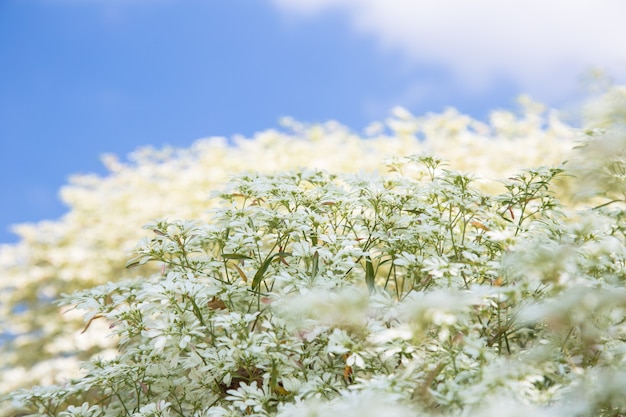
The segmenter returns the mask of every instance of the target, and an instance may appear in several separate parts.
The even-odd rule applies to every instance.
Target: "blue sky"
[[[554,2],[549,6],[538,0],[499,2],[495,0],[421,2],[408,0],[227,0],[0,0],[0,148],[0,243],[17,241],[8,225],[57,218],[67,211],[56,195],[69,176],[78,173],[104,173],[99,157],[103,152],[124,155],[143,145],[185,147],[201,137],[243,135],[278,126],[278,119],[287,115],[306,122],[337,120],[358,132],[371,122],[384,119],[393,106],[402,105],[415,114],[440,111],[450,105],[483,120],[494,108],[513,108],[516,95],[526,92],[554,106],[569,105],[581,95],[580,77],[593,66],[606,70],[618,80],[626,67],[625,30],[620,20],[626,13],[626,1],[602,0],[595,2]]]

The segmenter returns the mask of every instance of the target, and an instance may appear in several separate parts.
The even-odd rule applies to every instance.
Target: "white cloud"
[[[413,64],[440,65],[468,90],[476,92],[487,90],[495,79],[509,79],[518,84],[521,89],[548,98],[557,98],[578,85],[580,76],[592,68],[601,68],[616,77],[626,72],[626,25],[622,22],[626,12],[626,1],[619,0],[397,0],[271,0],[276,7],[291,15],[312,18],[328,11],[337,11],[345,14],[353,29],[360,34],[373,35],[383,48],[401,51]]]

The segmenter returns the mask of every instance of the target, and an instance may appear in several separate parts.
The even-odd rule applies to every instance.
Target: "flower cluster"
[[[224,188],[231,176],[244,172],[271,173],[299,168],[322,169],[338,173],[385,173],[388,158],[414,154],[433,153],[445,158],[454,167],[486,179],[506,178],[520,168],[561,162],[571,147],[574,134],[550,112],[527,100],[522,100],[521,113],[494,112],[488,125],[454,111],[417,117],[400,108],[393,110],[392,115],[385,123],[373,123],[361,137],[335,122],[318,125],[304,125],[286,118],[283,131],[269,130],[248,138],[212,138],[200,140],[187,149],[139,149],[125,163],[110,155],[103,158],[109,174],[103,177],[88,175],[75,176],[61,191],[61,196],[70,210],[59,220],[15,226],[21,240],[17,244],[0,246],[0,325],[2,341],[0,356],[0,394],[20,387],[58,382],[79,374],[79,363],[92,357],[115,352],[115,340],[103,337],[108,327],[95,320],[86,331],[80,315],[51,303],[61,295],[107,283],[149,274],[158,270],[158,266],[151,264],[130,270],[123,267],[136,242],[146,236],[141,227],[147,220],[159,218],[208,220],[207,212],[215,203],[209,199],[210,192]]]
[[[72,209],[62,220],[21,228],[22,242],[0,250],[0,264],[6,272],[0,290],[6,326],[13,338],[3,346],[1,390],[16,390],[2,407],[49,416],[186,415],[203,416],[314,416],[336,411],[350,415],[490,415],[505,409],[512,414],[611,416],[626,412],[625,311],[624,271],[626,260],[622,158],[626,136],[613,124],[588,131],[583,146],[570,154],[571,138],[582,136],[527,99],[522,117],[496,111],[489,126],[453,112],[417,118],[398,108],[385,128],[375,124],[362,139],[338,125],[304,126],[287,120],[293,133],[265,132],[250,140],[206,140],[188,150],[140,151],[129,165],[108,158],[109,178],[79,177],[63,192]],[[575,195],[575,205],[563,206],[557,197]],[[152,217],[143,234],[128,231]],[[61,375],[67,364],[83,364]],[[49,303],[64,293],[60,303]],[[127,252],[140,239],[127,260]]]
[[[502,194],[491,195],[478,189],[469,175],[445,168],[436,156],[417,156],[392,160],[389,175],[340,175],[318,170],[301,170],[269,174],[241,174],[217,195],[221,202],[207,221],[155,221],[144,226],[153,234],[139,244],[127,268],[156,263],[160,270],[148,277],[103,285],[67,296],[62,303],[86,310],[87,327],[100,320],[110,323],[120,350],[113,358],[88,361],[83,376],[57,387],[36,388],[14,394],[13,399],[41,415],[109,415],[286,416],[317,415],[338,409],[351,414],[489,414],[488,403],[498,407],[502,397],[524,405],[526,412],[554,415],[609,415],[624,411],[624,385],[615,384],[625,378],[624,355],[626,293],[623,289],[624,237],[620,224],[610,224],[614,212],[580,213],[581,221],[569,222],[554,195],[551,183],[565,171],[562,167],[526,170],[506,180]],[[609,391],[587,391],[587,387],[613,382]],[[612,262],[588,262],[607,255]]]

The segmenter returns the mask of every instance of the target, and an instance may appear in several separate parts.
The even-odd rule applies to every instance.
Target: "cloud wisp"
[[[540,95],[547,99],[559,99],[568,91],[578,86],[582,75],[594,68],[603,70],[615,77],[626,70],[626,45],[619,40],[626,39],[626,26],[619,21],[626,13],[626,3],[620,0],[600,0],[592,2],[557,0],[547,2],[543,0],[506,1],[492,0],[475,0],[471,2],[456,0],[439,0],[435,2],[408,0],[385,1],[381,0],[271,0],[276,7],[290,16],[313,18],[327,12],[344,13],[353,31],[359,34],[373,36],[382,48],[401,52],[413,64],[440,65],[466,89],[477,93],[490,89],[494,79],[505,79],[518,85],[521,90]]]

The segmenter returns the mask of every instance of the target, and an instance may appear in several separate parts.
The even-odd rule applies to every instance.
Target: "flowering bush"
[[[134,166],[109,160],[110,178],[80,178],[64,192],[74,209],[61,221],[22,229],[24,241],[1,251],[8,276],[25,278],[4,283],[4,305],[29,307],[11,329],[21,335],[6,347],[5,376],[52,361],[88,359],[73,379],[13,393],[12,404],[23,410],[49,416],[161,415],[234,416],[246,415],[311,416],[340,412],[348,415],[488,415],[492,414],[610,416],[626,412],[624,246],[622,153],[625,136],[615,127],[590,132],[580,161],[565,152],[574,134],[554,119],[548,124],[530,109],[520,121],[500,112],[489,127],[454,113],[417,119],[400,110],[388,124],[394,135],[359,139],[338,126],[306,127],[293,124],[294,137],[270,132],[231,147],[216,140],[197,144],[192,151],[139,153]],[[529,155],[519,150],[537,147],[550,164],[562,156],[576,162],[510,172],[518,165],[526,165]],[[127,227],[151,217],[163,217],[146,225],[147,234],[123,269],[124,246],[139,237]],[[567,184],[579,200],[578,206],[563,206],[556,197],[557,184],[569,175],[578,176]],[[51,307],[42,302],[63,293],[63,321],[50,316]],[[444,137],[449,165],[430,153]],[[384,151],[389,156],[416,152],[417,156],[389,158],[385,169],[378,161]],[[214,203],[208,205],[198,190],[214,190]],[[481,180],[450,168],[476,168]],[[85,315],[79,332],[75,332],[77,310]],[[46,350],[31,358],[23,354],[43,345]],[[254,165],[263,149],[265,166]],[[585,209],[579,201],[593,201],[594,208]],[[494,187],[495,173],[507,179]],[[541,154],[530,156],[533,166]]]

